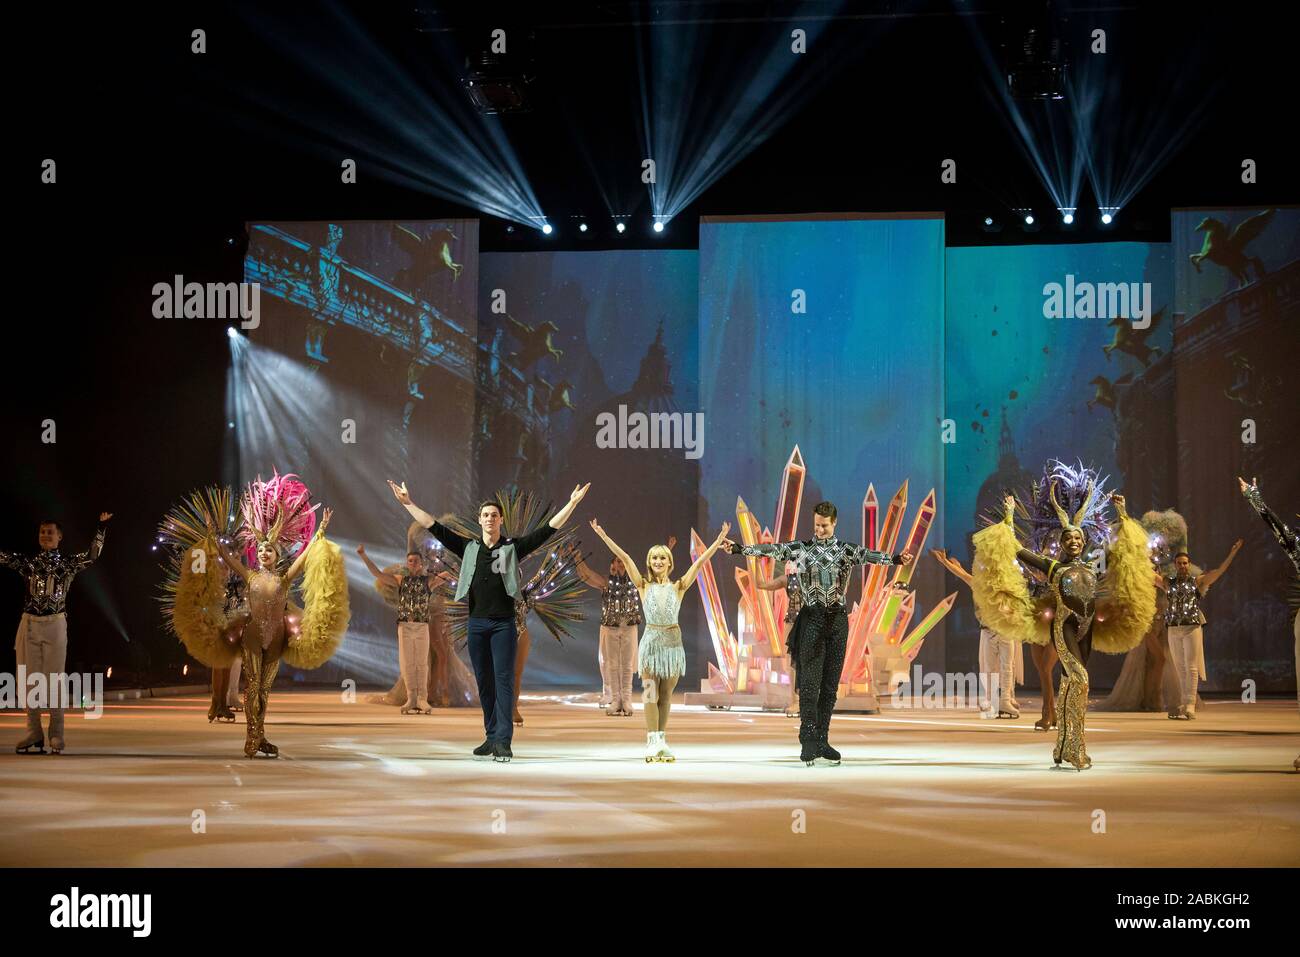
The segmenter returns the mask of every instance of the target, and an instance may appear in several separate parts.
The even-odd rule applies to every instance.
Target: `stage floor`
[[[480,711],[448,708],[427,716],[400,716],[394,707],[340,703],[338,693],[275,691],[270,702],[268,735],[282,750],[278,761],[242,757],[243,724],[207,725],[205,699],[186,697],[108,705],[101,720],[68,719],[68,752],[59,756],[16,756],[23,716],[0,715],[0,866],[462,866],[485,865],[670,866],[747,865],[942,866],[1300,866],[1300,776],[1291,769],[1300,745],[1300,721],[1294,701],[1208,703],[1195,722],[1173,722],[1160,715],[1090,713],[1089,749],[1096,766],[1084,773],[1050,769],[1053,735],[1033,731],[1037,700],[1018,722],[982,720],[971,711],[908,711],[835,717],[831,741],[845,754],[844,765],[807,768],[797,760],[796,722],[782,715],[674,708],[669,739],[679,758],[674,764],[645,764],[643,719],[605,716],[591,695],[524,694],[525,725],[515,732],[515,760],[506,766],[468,755],[483,737]]]

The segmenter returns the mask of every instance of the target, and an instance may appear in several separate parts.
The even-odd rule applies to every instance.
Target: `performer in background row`
[[[665,738],[673,690],[685,670],[685,656],[678,619],[682,599],[696,579],[700,569],[723,543],[730,526],[724,523],[717,538],[692,565],[684,576],[674,583],[670,577],[674,562],[670,551],[665,545],[655,545],[648,550],[646,575],[642,575],[632,558],[608,536],[594,518],[590,526],[623,565],[638,592],[644,607],[646,628],[638,651],[638,666],[642,679],[647,738],[645,762],[671,762],[676,759]]]
[[[1002,636],[981,623],[978,655],[981,688],[980,709],[982,718],[1015,719],[1020,718],[1019,707],[1014,695],[1015,683],[1023,683],[1023,643]],[[972,578],[958,559],[949,557],[943,549],[931,549],[930,554],[948,571],[971,588]],[[1050,693],[1050,685],[1045,688],[1046,693]]]
[[[864,564],[910,564],[915,558],[909,553],[890,555],[836,539],[837,508],[830,502],[822,502],[814,507],[814,536],[813,540],[740,546],[730,540],[722,544],[730,553],[771,558],[777,561],[796,563],[802,607],[790,632],[788,646],[791,657],[797,661],[796,671],[799,684],[801,760],[811,767],[819,757],[838,765],[842,755],[828,743],[828,733],[847,647],[848,623],[845,598],[853,566]]]
[[[25,668],[28,679],[37,674],[44,675],[49,707],[26,708],[27,732],[15,748],[17,753],[44,753],[45,737],[42,727],[42,710],[49,710],[49,746],[52,753],[61,753],[65,746],[65,713],[63,697],[67,687],[64,680],[67,652],[67,597],[72,582],[76,575],[95,561],[102,552],[107,524],[112,513],[102,512],[92,542],[87,551],[66,555],[59,549],[64,534],[58,521],[46,520],[38,524],[39,552],[31,556],[0,551],[0,565],[17,571],[26,580],[23,609],[15,640],[16,665]],[[18,690],[26,702],[28,689],[21,686]]]
[[[476,756],[492,756],[495,761],[506,762],[512,760],[514,677],[518,639],[515,602],[520,593],[519,560],[544,544],[567,521],[591,485],[575,486],[566,505],[545,525],[518,539],[502,538],[502,509],[497,501],[482,502],[477,513],[481,531],[479,539],[467,540],[414,504],[405,485],[387,482],[399,502],[449,550],[461,558],[461,569],[454,600],[468,603],[468,645],[484,715],[486,738],[472,753]]]
[[[428,697],[431,632],[430,626],[432,600],[439,583],[437,576],[427,574],[423,556],[419,551],[408,552],[403,569],[399,571],[382,571],[370,558],[362,543],[356,549],[382,593],[393,591],[397,606],[399,669],[408,694],[400,713],[428,714],[433,712]]]
[[[1300,536],[1294,528],[1287,525],[1264,503],[1256,479],[1249,484],[1239,477],[1240,490],[1242,494],[1265,522],[1291,562],[1297,577],[1292,579],[1288,596],[1292,615],[1295,644],[1297,689],[1298,702],[1300,702],[1300,612],[1300,560]],[[1300,770],[1300,755],[1292,762],[1296,770]]]
[[[783,622],[782,638],[786,641],[787,655],[791,672],[791,698],[784,713],[789,717],[797,717],[799,713],[799,703],[797,679],[797,661],[789,652],[788,639],[801,607],[801,597],[799,591],[796,565],[792,562],[786,562],[784,573],[771,579],[765,578],[760,574],[757,588],[769,591],[786,590],[787,604]]]
[[[1178,674],[1182,699],[1168,712],[1171,719],[1195,719],[1198,681],[1207,678],[1204,655],[1202,626],[1207,622],[1199,603],[1210,588],[1228,568],[1243,543],[1239,538],[1234,544],[1220,567],[1196,576],[1191,575],[1191,561],[1187,552],[1181,551],[1174,557],[1175,573],[1171,575],[1158,575],[1156,582],[1167,594],[1166,622],[1171,655]]]
[[[609,697],[608,714],[612,716],[632,716],[633,676],[636,670],[638,627],[642,621],[642,610],[639,590],[629,575],[621,559],[616,557],[611,560],[608,577],[603,577],[591,570],[584,561],[579,560],[578,571],[584,582],[601,593],[601,613],[599,654],[604,688]]]

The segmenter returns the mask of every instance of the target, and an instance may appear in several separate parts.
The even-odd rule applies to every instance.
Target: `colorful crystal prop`
[[[758,630],[777,654],[784,653],[784,643],[773,612],[770,592],[755,589],[754,602],[758,612]],[[745,545],[759,544],[763,533],[760,525],[742,498],[738,496],[736,510],[737,520],[741,533],[742,540]],[[760,581],[760,567],[757,557],[746,556],[747,565],[753,582]]]
[[[780,542],[794,541],[797,535],[798,521],[806,472],[806,468],[797,443],[782,473],[781,491],[776,508],[776,514],[773,530],[774,541]]]
[[[893,622],[889,628],[887,635],[888,644],[897,645],[902,638],[913,616],[915,605],[915,592],[909,592],[901,601]]]
[[[900,584],[909,583],[917,565],[936,512],[936,503],[935,490],[931,489],[919,507],[908,537],[899,552],[912,554],[915,560],[909,565],[898,567],[893,581]]]
[[[724,611],[710,559],[701,566],[697,582],[717,661],[722,667],[721,673],[728,692],[732,690],[732,676],[736,674],[737,662],[736,642],[728,630]],[[690,551],[693,563],[706,551],[707,547],[697,533],[692,528]]]
[[[900,530],[903,517],[907,507],[908,481],[905,480],[891,501],[886,513],[876,550],[892,553]],[[869,606],[876,600],[885,579],[887,566],[874,565],[869,569],[863,595],[863,604]]]
[[[907,636],[899,645],[900,650],[905,654],[920,643],[924,638],[950,610],[956,599],[957,593],[950,594],[933,608]]]
[[[861,542],[868,548],[875,550],[878,531],[878,500],[873,484],[869,484],[862,506],[862,535]],[[865,565],[860,571],[861,577],[861,587],[866,591],[868,570]]]

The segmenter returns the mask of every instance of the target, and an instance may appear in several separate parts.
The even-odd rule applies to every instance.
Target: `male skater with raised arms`
[[[518,570],[519,561],[545,543],[566,522],[591,485],[575,486],[567,504],[551,518],[548,524],[519,539],[502,538],[502,510],[496,501],[484,501],[478,508],[478,519],[481,531],[479,539],[466,540],[413,503],[404,483],[399,485],[389,480],[389,485],[398,501],[448,549],[461,558],[461,571],[454,598],[468,604],[468,646],[483,711],[486,739],[472,754],[476,756],[492,756],[495,761],[510,762],[513,729],[514,671],[518,635],[515,620],[515,600],[521,589]]]

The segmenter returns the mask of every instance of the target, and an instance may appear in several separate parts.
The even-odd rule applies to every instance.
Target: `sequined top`
[[[785,588],[788,600],[786,613],[784,617],[784,623],[793,623],[802,607],[802,597],[800,593],[797,576],[793,574],[787,574],[787,578]]]
[[[1167,624],[1177,626],[1190,626],[1203,625],[1205,621],[1199,602],[1201,594],[1194,577],[1166,576],[1168,605],[1165,617]]]
[[[1254,486],[1248,486],[1244,494],[1254,509],[1260,514],[1291,561],[1297,573],[1300,574],[1300,539],[1295,530],[1286,525],[1264,502],[1258,488]]]
[[[97,559],[102,552],[106,527],[100,523],[88,550],[67,556],[56,548],[28,556],[0,551],[0,565],[15,570],[26,579],[26,585],[22,613],[34,616],[45,616],[66,613],[66,601],[73,578]]]
[[[618,627],[628,625],[639,625],[642,620],[640,597],[635,586],[627,575],[610,575],[601,594],[601,626]]]
[[[778,561],[793,561],[798,569],[796,574],[802,605],[829,607],[843,607],[853,567],[862,564],[901,564],[901,556],[878,552],[857,544],[841,541],[833,537],[829,539],[747,545],[739,548],[739,554],[772,558]]]
[[[399,574],[397,594],[398,622],[426,623],[429,621],[431,591],[428,577],[423,575]]]

